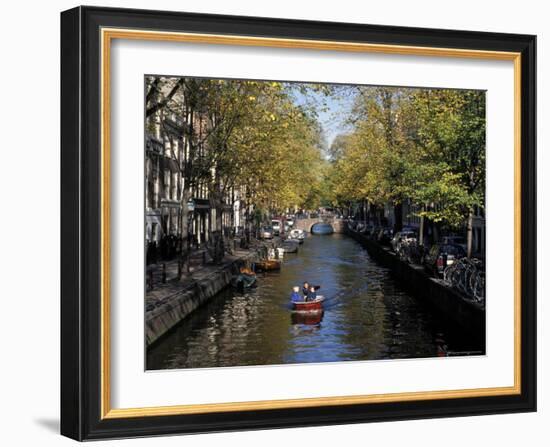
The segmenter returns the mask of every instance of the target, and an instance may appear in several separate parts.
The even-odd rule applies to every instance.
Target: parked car
[[[443,244],[448,245],[446,244],[455,245],[459,245],[465,250],[467,250],[467,243],[466,239],[462,236],[454,235],[449,235],[447,236],[443,236],[441,240],[441,244]]]
[[[266,226],[260,229],[260,239],[273,239],[274,235],[273,230],[271,227]]]
[[[364,234],[368,236],[370,236],[372,233],[374,229],[374,225],[370,224],[367,224],[364,230]]]
[[[357,222],[355,230],[366,235],[370,235],[374,227],[372,224],[366,224],[363,222]]]
[[[426,269],[436,276],[441,276],[447,266],[452,264],[457,260],[466,256],[466,253],[462,246],[457,244],[434,244],[424,256],[424,265]]]
[[[416,232],[408,230],[405,231],[402,231],[395,233],[390,243],[393,250],[396,251],[398,250],[399,246],[404,240],[409,240],[418,238]]]
[[[277,236],[280,234],[281,230],[281,221],[279,220],[272,220],[271,223],[271,227],[275,236]]]
[[[373,226],[372,230],[370,231],[369,236],[373,239],[377,240],[379,234],[382,229],[382,227],[378,226]]]
[[[386,245],[390,244],[391,241],[393,236],[393,230],[388,228],[384,228],[380,229],[376,237],[377,241],[381,243],[382,244]]]

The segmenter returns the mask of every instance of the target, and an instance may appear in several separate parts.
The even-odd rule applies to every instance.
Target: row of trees
[[[398,225],[402,222],[402,204],[408,199],[419,206],[417,214],[432,225],[443,225],[455,228],[467,225],[469,252],[472,244],[472,223],[475,207],[484,207],[485,177],[485,93],[480,91],[378,87],[353,87],[282,83],[278,82],[162,77],[153,76],[146,79],[146,116],[150,134],[161,128],[172,158],[177,160],[183,180],[181,199],[182,237],[187,238],[187,203],[197,185],[207,185],[211,208],[216,210],[215,232],[221,241],[223,209],[230,191],[238,190],[243,207],[247,210],[246,222],[250,223],[255,219],[249,213],[253,208],[255,216],[267,211],[280,212],[292,206],[314,210],[320,203],[341,206],[367,201],[378,216],[387,203],[393,204]],[[297,98],[307,96],[308,92],[329,96],[351,95],[355,100],[348,121],[351,131],[336,138],[329,149],[329,162],[321,155],[324,149],[322,130],[316,118],[315,109],[299,102]],[[181,135],[168,131],[175,121]]]
[[[417,213],[421,218],[421,238],[424,232],[425,218],[431,225],[458,228],[467,226],[469,256],[472,249],[472,225],[475,207],[484,207],[485,191],[485,91],[393,88],[385,87],[354,87],[355,102],[349,119],[352,131],[335,139],[331,147],[332,168],[328,181],[332,184],[330,202],[343,207],[353,201],[367,201],[375,210],[390,202],[394,207],[397,225],[401,223],[402,205],[407,199],[420,206]]]
[[[253,222],[250,209],[279,211],[292,206],[308,206],[320,181],[316,172],[322,161],[319,149],[321,132],[315,117],[307,108],[299,106],[293,101],[296,87],[290,84],[276,82],[164,77],[146,78],[146,117],[148,130],[152,135],[159,127],[170,149],[168,155],[177,161],[183,180],[181,199],[182,226],[181,235],[185,240],[188,236],[187,204],[197,186],[206,184],[211,208],[216,210],[214,233],[216,247],[215,258],[223,257],[222,216],[225,202],[230,191],[239,191],[242,206],[247,210],[247,223]],[[175,123],[181,135],[168,130]]]

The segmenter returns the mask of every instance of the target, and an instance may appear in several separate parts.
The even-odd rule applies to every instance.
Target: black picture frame
[[[78,7],[61,13],[61,344],[61,434],[79,440],[305,426],[536,411],[536,96],[536,36],[508,34],[324,22],[91,7]],[[514,395],[310,407],[159,416],[102,418],[101,349],[101,229],[102,209],[100,140],[101,136],[100,29],[104,27],[326,41],[356,42],[421,47],[496,51],[521,53],[521,392]]]

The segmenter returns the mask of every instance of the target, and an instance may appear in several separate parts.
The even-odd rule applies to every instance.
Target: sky
[[[353,104],[354,95],[349,92],[337,95],[328,95],[318,92],[309,92],[306,96],[297,90],[293,90],[293,94],[295,99],[295,103],[299,105],[308,105],[314,107],[316,111],[318,120],[322,127],[326,139],[327,147],[330,147],[336,136],[350,131],[351,127],[345,123]]]

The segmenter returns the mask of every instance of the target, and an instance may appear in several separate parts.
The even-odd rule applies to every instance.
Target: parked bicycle
[[[403,261],[410,263],[422,264],[424,255],[424,247],[418,243],[417,238],[410,238],[402,240],[396,247],[396,252],[399,258]]]
[[[471,258],[463,257],[445,268],[443,276],[444,281],[450,286],[458,290],[478,303],[484,303],[485,299],[485,269],[482,261],[476,258]]]

